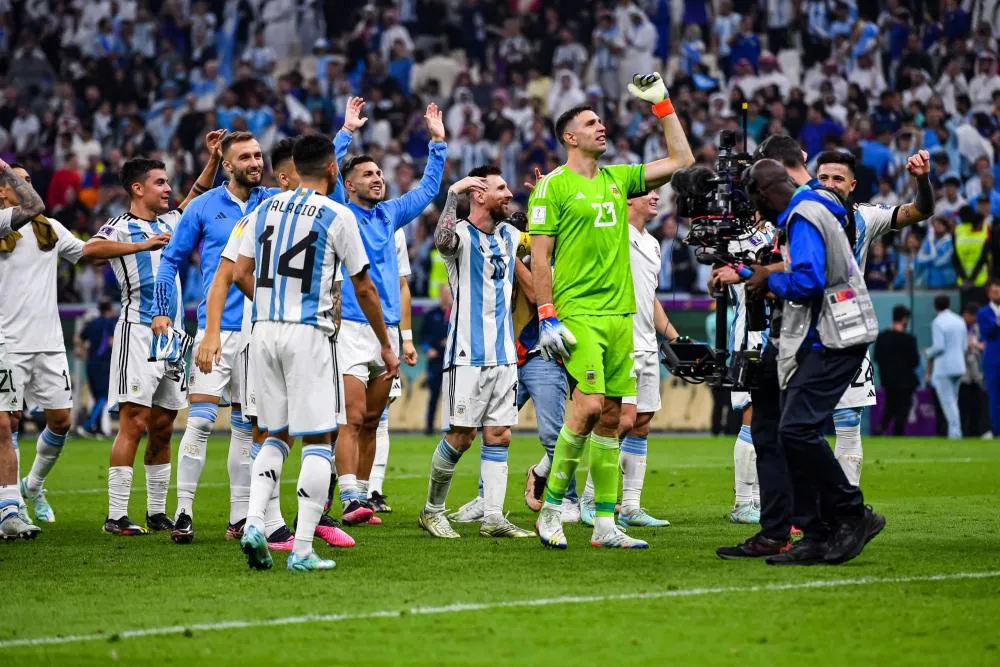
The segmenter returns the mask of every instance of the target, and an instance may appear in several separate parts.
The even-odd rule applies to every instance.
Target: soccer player
[[[484,432],[480,466],[483,485],[483,513],[480,536],[522,538],[535,535],[511,523],[503,513],[512,425],[517,423],[516,395],[517,387],[516,351],[513,334],[512,301],[515,272],[522,271],[526,280],[528,269],[517,257],[521,233],[506,220],[512,195],[497,166],[480,166],[449,188],[447,201],[435,231],[435,245],[446,262],[450,289],[455,296],[445,357],[446,433],[433,454],[427,502],[417,523],[434,537],[454,539],[460,537],[445,518],[445,503],[455,468],[462,454],[471,447],[479,428]],[[470,211],[467,219],[457,219],[458,196],[470,192]]]
[[[636,395],[636,381],[632,372],[632,324],[635,302],[628,250],[627,197],[661,187],[679,169],[693,164],[693,156],[659,73],[634,77],[628,88],[633,95],[651,103],[663,129],[669,156],[645,165],[620,165],[598,168],[597,161],[606,150],[605,126],[591,107],[579,106],[566,111],[557,120],[555,133],[567,152],[567,162],[543,178],[529,198],[529,231],[532,237],[531,269],[539,314],[541,351],[549,357],[560,355],[576,385],[572,398],[572,409],[560,433],[536,529],[543,545],[561,549],[567,546],[561,523],[560,507],[570,478],[574,475],[589,436],[590,444],[590,470],[594,478],[596,514],[592,546],[642,549],[649,545],[626,535],[613,523],[618,481],[618,431],[622,397]]]
[[[276,195],[251,214],[253,233],[244,233],[233,277],[244,294],[254,293],[251,352],[259,425],[269,434],[253,464],[250,505],[241,545],[251,567],[267,570],[273,564],[263,531],[265,513],[294,437],[303,437],[302,465],[297,486],[298,514],[294,545],[286,566],[294,572],[333,569],[335,562],[318,558],[311,543],[324,506],[331,476],[331,440],[340,406],[332,339],[335,331],[333,284],[341,263],[378,341],[380,358],[390,380],[398,371],[398,361],[389,340],[375,285],[367,274],[368,261],[353,213],[325,196],[337,185],[337,164],[333,146],[327,138],[316,135],[299,138],[293,149],[293,160],[301,179],[300,188]]]
[[[250,425],[243,417],[237,388],[240,368],[237,362],[243,313],[244,295],[235,287],[228,292],[222,323],[223,343],[221,359],[207,375],[195,366],[189,376],[189,415],[179,449],[177,477],[177,507],[172,538],[179,543],[189,543],[194,539],[193,514],[194,496],[205,460],[207,443],[220,405],[232,404],[231,424],[232,428],[228,460],[230,487],[230,510],[226,539],[238,539],[245,519],[249,494],[252,438]],[[153,332],[162,335],[172,323],[173,312],[170,305],[179,268],[189,261],[191,254],[198,248],[205,297],[198,306],[198,330],[195,346],[204,338],[206,300],[221,254],[237,221],[270,195],[269,190],[260,186],[263,170],[263,157],[257,140],[248,131],[225,134],[220,146],[223,169],[231,175],[229,181],[198,196],[185,211],[162,255],[155,286]]]
[[[128,212],[109,220],[84,246],[83,255],[90,260],[112,260],[112,267],[122,291],[120,316],[113,337],[109,394],[112,398],[110,410],[119,412],[119,430],[112,445],[108,475],[109,510],[103,530],[108,533],[124,536],[144,535],[148,531],[173,530],[174,525],[166,513],[166,497],[170,482],[170,441],[177,412],[186,405],[183,367],[174,368],[166,361],[149,361],[154,336],[150,326],[153,316],[153,290],[162,248],[166,246],[183,210],[169,210],[171,189],[164,162],[145,158],[133,158],[123,164],[119,177],[131,200]],[[146,528],[128,519],[128,505],[132,485],[134,460],[140,441],[146,435],[145,470],[147,499]],[[177,276],[172,305],[173,321],[182,322],[181,282]]]
[[[344,427],[338,436],[336,465],[345,525],[353,525],[370,522],[374,512],[367,504],[369,475],[374,462],[376,430],[387,402],[392,383],[390,375],[385,373],[372,327],[357,302],[351,281],[344,279],[341,322],[336,341],[338,371],[342,377],[345,401],[339,420]],[[390,338],[397,349],[400,314],[399,270],[395,244],[395,232],[418,217],[438,193],[447,150],[441,111],[432,103],[426,108],[425,121],[430,136],[428,161],[421,182],[408,193],[394,200],[383,200],[385,185],[381,170],[370,155],[361,155],[349,159],[343,168],[343,180],[349,199],[347,206],[357,218],[363,242],[371,264],[369,273],[378,290]]]
[[[906,169],[916,182],[916,196],[914,201],[897,206],[862,204],[853,204],[855,229],[853,243],[855,258],[863,275],[865,270],[868,254],[873,243],[885,234],[925,220],[934,213],[934,192],[929,178],[930,156],[926,150],[921,150],[907,159]],[[833,414],[836,436],[835,455],[850,482],[859,487],[863,460],[861,433],[861,423],[864,407],[876,404],[874,378],[870,357],[866,354],[860,370],[848,388]],[[839,151],[827,151],[817,156],[817,180],[823,185],[835,190],[849,203],[857,182],[855,178],[855,159],[853,155]]]
[[[195,360],[202,372],[207,374],[211,372],[212,364],[222,360],[221,323],[229,291],[233,284],[233,268],[238,257],[243,233],[252,222],[251,215],[243,217],[234,229],[221,255],[220,264],[213,279],[206,301],[206,322],[205,335],[196,351]],[[257,417],[256,392],[253,386],[251,361],[249,349],[252,326],[252,291],[245,300],[240,351],[237,362],[243,370],[239,375],[239,394],[244,397],[243,412],[252,428],[251,460],[257,457],[267,433],[260,429]],[[282,517],[280,505],[280,479],[274,487],[265,515],[264,531],[271,551],[291,551],[295,539]],[[282,193],[299,187],[300,179],[292,158],[296,139],[286,138],[277,143],[270,154],[271,167]],[[324,513],[315,533],[333,547],[351,547],[355,545],[354,540],[340,529],[332,518]],[[339,291],[339,283],[334,289]]]
[[[0,540],[33,539],[41,532],[39,527],[31,523],[27,516],[22,516],[19,510],[23,501],[19,481],[19,462],[12,427],[12,415],[21,409],[21,397],[15,379],[15,371],[8,357],[3,327],[0,321]],[[20,204],[0,208],[0,244],[4,244],[23,227],[43,212],[45,207],[44,202],[19,173],[4,161],[0,159],[0,181],[8,188],[19,194]]]
[[[654,190],[628,200],[629,250],[637,313],[633,317],[634,372],[637,385],[636,397],[623,396],[618,436],[621,442],[619,465],[623,475],[622,500],[618,521],[619,527],[664,527],[670,525],[668,521],[652,517],[639,505],[646,467],[647,445],[651,419],[660,406],[660,369],[657,335],[662,335],[668,340],[677,340],[678,334],[655,295],[661,264],[659,243],[644,227],[656,217],[659,194]],[[595,509],[593,476],[589,474],[581,506],[581,523],[593,527],[595,520]]]

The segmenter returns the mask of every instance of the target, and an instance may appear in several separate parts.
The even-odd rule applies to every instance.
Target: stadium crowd
[[[370,152],[384,167],[390,198],[416,185],[427,157],[423,108],[434,101],[443,109],[450,140],[444,183],[453,182],[476,165],[490,160],[500,168],[522,207],[528,196],[524,184],[536,168],[545,174],[564,159],[553,133],[553,121],[564,110],[586,101],[600,111],[609,131],[608,163],[636,162],[663,153],[662,137],[643,109],[625,96],[621,85],[635,72],[663,70],[698,162],[711,165],[720,130],[741,128],[741,107],[746,102],[749,149],[773,133],[786,132],[799,139],[811,157],[828,147],[851,151],[858,159],[856,201],[893,204],[913,195],[905,159],[922,147],[933,155],[931,178],[939,199],[931,223],[873,244],[865,278],[872,289],[983,287],[1000,266],[994,219],[1000,212],[1000,84],[996,46],[1000,29],[995,2],[896,0],[862,3],[847,0],[585,1],[386,0],[370,3],[305,0],[25,0],[0,0],[0,53],[3,90],[0,102],[0,157],[26,163],[51,213],[84,239],[126,206],[116,177],[123,161],[140,153],[164,159],[176,193],[186,193],[209,156],[200,139],[210,128],[253,131],[266,151],[281,138],[314,132],[332,134],[340,125],[348,96],[364,96],[371,119],[351,148]],[[694,262],[669,196],[663,196],[653,230],[662,248],[660,291],[703,293],[708,270]],[[431,231],[446,197],[445,189],[409,235],[414,296],[435,295],[445,269],[433,247]],[[66,267],[60,281],[60,301],[93,302],[118,290],[109,269]],[[198,290],[184,289],[189,302],[198,301]]]

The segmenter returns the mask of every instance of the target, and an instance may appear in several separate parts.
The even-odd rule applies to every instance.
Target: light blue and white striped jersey
[[[249,215],[248,234],[244,232],[239,255],[255,258],[255,293],[253,305],[253,321],[277,321],[308,324],[319,328],[332,336],[335,330],[333,316],[333,284],[342,263],[347,276],[355,276],[368,267],[368,259],[360,235],[356,218],[348,208],[310,189],[300,188],[272,196]]]
[[[121,310],[120,319],[125,322],[150,325],[155,314],[154,303],[154,291],[162,250],[150,250],[115,258],[110,261],[121,290]],[[173,209],[152,221],[139,218],[127,212],[108,220],[93,237],[124,243],[140,243],[156,235],[173,232],[180,219],[182,211]],[[179,275],[175,277],[175,287],[169,305],[169,311],[172,322],[183,322],[183,304],[180,297],[182,293]]]
[[[745,287],[743,282],[730,286],[730,298],[732,306],[735,310],[735,316],[730,327],[728,346],[729,352],[752,349],[759,347],[763,349],[768,337],[768,331],[754,332],[747,331],[746,324],[746,312]],[[765,228],[757,230],[745,239],[730,241],[728,250],[731,255],[743,256],[748,252],[755,256],[762,248],[772,245],[774,238],[774,227],[769,223],[765,223]]]
[[[855,258],[863,276],[866,266],[867,260],[871,247],[875,241],[892,230],[892,223],[897,211],[898,207],[881,204],[877,205],[867,204],[856,204],[854,208],[855,221],[856,227]]]
[[[517,360],[512,315],[512,300],[516,255],[522,233],[509,223],[500,223],[491,235],[478,229],[467,220],[460,220],[454,228],[460,242],[454,255],[444,257],[453,298],[444,367],[459,366],[488,367],[515,364]]]

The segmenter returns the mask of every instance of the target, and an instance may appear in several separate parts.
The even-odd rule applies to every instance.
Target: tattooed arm
[[[916,180],[917,193],[913,202],[903,204],[896,210],[893,226],[896,230],[929,218],[933,213],[934,207],[934,191],[929,179],[930,161],[929,152],[922,150],[908,159],[907,170]]]
[[[10,207],[11,215],[10,222],[11,228],[15,231],[24,226],[45,210],[45,204],[39,195],[29,183],[18,175],[6,162],[0,159],[0,176],[5,184],[11,188],[21,204]]]
[[[341,322],[342,302],[342,281],[339,280],[334,282],[332,293],[332,302],[333,304],[331,312],[335,325],[335,330],[339,332]]]
[[[458,201],[461,194],[474,190],[482,192],[486,190],[486,179],[479,177],[467,177],[453,184],[449,189],[446,203],[438,222],[434,236],[435,246],[443,256],[453,256],[457,252],[459,240],[455,228],[458,221],[457,212]]]

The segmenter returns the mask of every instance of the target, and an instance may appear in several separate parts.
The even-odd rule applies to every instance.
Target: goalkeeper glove
[[[539,322],[539,338],[540,352],[543,358],[548,361],[558,357],[568,359],[570,355],[569,347],[576,344],[576,338],[569,329],[563,325],[557,317],[552,304],[546,304],[538,308]]]
[[[647,75],[635,74],[627,87],[631,95],[652,104],[654,113],[661,118],[672,113],[674,109],[669,99],[669,93],[659,73],[655,72]]]

